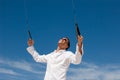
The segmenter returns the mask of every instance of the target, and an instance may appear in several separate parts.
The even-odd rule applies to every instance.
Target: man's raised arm
[[[83,54],[82,49],[82,47],[83,43],[82,45],[83,38],[84,37],[80,35],[79,37],[79,34],[77,40],[78,38],[78,50],[81,54],[82,55]]]

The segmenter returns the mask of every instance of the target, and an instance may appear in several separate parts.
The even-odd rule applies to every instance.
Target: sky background
[[[65,36],[69,37],[69,38],[71,42],[71,46],[68,50],[75,52],[75,46],[77,42],[75,33],[74,20],[74,16],[73,9],[72,0],[0,0],[0,80],[43,80],[46,68],[46,64],[38,63],[35,62],[30,54],[26,51],[27,45],[28,35],[27,30],[28,32],[28,28],[26,25],[26,17],[28,17],[28,23],[32,36],[35,42],[35,46],[36,50],[42,54],[47,54],[57,48],[57,43],[60,38]],[[71,64],[67,74],[67,80],[120,80],[120,75],[119,77],[120,71],[120,27],[120,0],[73,0],[75,5],[76,17],[81,33],[84,38],[84,55],[82,60],[82,64],[76,65]]]

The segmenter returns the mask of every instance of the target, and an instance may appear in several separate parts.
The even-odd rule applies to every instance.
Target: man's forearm
[[[79,44],[78,42],[78,50],[82,56],[83,51],[82,50],[82,43]]]

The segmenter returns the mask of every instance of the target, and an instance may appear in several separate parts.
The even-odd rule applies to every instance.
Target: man
[[[78,42],[76,46],[76,50],[75,55],[73,52],[69,51],[66,50],[70,47],[70,42],[68,38],[67,37],[63,38],[58,41],[58,45],[57,49],[50,53],[51,54],[43,55],[39,55],[39,54],[35,49],[33,45],[34,45],[34,41],[30,39],[29,41],[28,39],[28,44],[29,48],[28,46],[27,50],[32,56],[36,62],[42,62],[47,63],[47,67],[45,76],[44,80],[66,80],[66,75],[68,68],[70,64],[71,63],[75,64],[79,64],[81,61],[83,53],[83,48],[82,44],[83,38],[82,36],[78,36]]]

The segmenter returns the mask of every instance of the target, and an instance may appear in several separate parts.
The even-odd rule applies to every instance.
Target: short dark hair
[[[70,41],[68,37],[64,37],[68,39],[68,48],[65,49],[67,50],[70,46]]]

